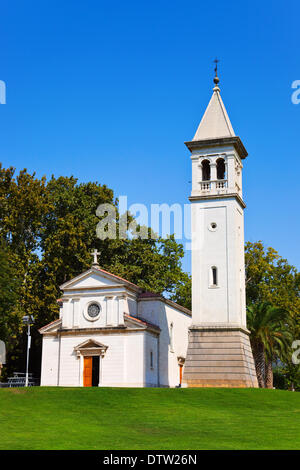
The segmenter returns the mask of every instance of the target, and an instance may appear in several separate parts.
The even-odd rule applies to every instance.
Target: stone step
[[[187,352],[187,356],[190,355],[194,355],[198,354],[205,355],[221,355],[225,354],[232,355],[239,355],[239,356],[244,353],[240,347],[232,348],[208,348],[204,347],[206,348],[189,348]],[[251,350],[247,352],[251,353]]]
[[[236,348],[241,350],[244,346],[244,349],[251,351],[251,349],[250,345],[245,345],[240,342],[190,342],[188,346],[188,349],[193,349],[197,348],[202,349],[206,348],[207,349],[209,348],[214,349],[218,348],[223,349],[231,349],[229,348],[234,349]]]
[[[226,388],[248,388],[257,387],[257,381],[256,377],[252,381],[251,379],[247,380],[239,380],[229,379],[225,380],[219,379],[204,379],[198,380],[190,379],[185,382],[183,382],[182,387],[196,387],[207,388],[211,387]]]
[[[193,379],[191,380],[200,379],[214,379],[218,378],[219,381],[221,378],[225,380],[229,380],[233,379],[238,380],[245,380],[249,379],[250,375],[249,373],[245,373],[244,371],[240,372],[224,372],[224,370],[223,370],[219,372],[214,371],[207,372],[209,371],[200,371],[196,370],[198,371],[192,371],[188,372],[184,378],[184,381],[188,379]]]
[[[231,373],[248,373],[249,369],[245,366],[242,364],[239,366],[226,363],[228,364],[218,366],[212,365],[202,365],[204,364],[190,365],[184,369],[187,374],[193,372],[204,372],[202,373],[211,372],[215,372],[222,373],[220,372]]]
[[[190,337],[200,338],[207,337],[242,337],[249,338],[249,336],[239,331],[226,331],[222,332],[218,331],[204,332],[196,332],[190,331]]]
[[[183,373],[183,385],[200,387],[205,386],[229,386],[234,383],[236,387],[257,387],[257,382],[254,362],[249,337],[247,334],[239,331],[200,331],[190,330],[187,355]]]
[[[219,359],[217,359],[213,356],[208,356],[204,356],[195,358],[193,357],[187,357],[187,361],[189,365],[193,365],[193,367],[195,363],[203,365],[203,364],[211,366],[213,365],[220,366],[227,366],[231,364],[235,366],[242,366],[249,367],[248,362],[244,359],[240,357],[232,357],[231,355],[231,358],[227,359],[225,357],[219,356]]]

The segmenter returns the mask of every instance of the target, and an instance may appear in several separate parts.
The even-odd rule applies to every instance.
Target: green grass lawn
[[[160,389],[86,388],[42,388],[37,387],[26,389],[22,388],[0,389],[0,449],[102,449],[107,450],[144,449],[148,450],[239,449],[300,449],[300,393],[273,390],[251,389]]]

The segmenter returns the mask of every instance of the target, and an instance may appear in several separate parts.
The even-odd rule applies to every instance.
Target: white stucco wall
[[[125,286],[109,283],[107,279],[102,280],[99,274],[90,273],[88,277],[84,275],[75,281],[68,283],[62,297],[62,306],[60,310],[60,317],[62,321],[61,332],[56,336],[50,324],[50,333],[47,329],[43,339],[43,347],[41,385],[83,386],[83,356],[78,357],[75,347],[91,339],[108,347],[104,357],[100,359],[100,386],[130,386],[134,387],[175,386],[179,385],[179,375],[178,356],[186,357],[188,334],[188,329],[192,317],[174,306],[159,300],[137,300],[136,293]],[[159,327],[161,331],[156,333],[144,324],[134,324],[130,318],[125,319],[124,313],[143,319]],[[91,319],[87,314],[88,304],[95,302],[102,308],[98,317]],[[173,349],[170,344],[170,327],[173,323]],[[152,368],[150,363],[151,353],[153,360]],[[128,326],[123,330],[125,322]],[[103,331],[96,331],[99,327]]]
[[[135,387],[152,386],[156,385],[155,381],[151,375],[146,376],[146,370],[144,360],[146,355],[145,348],[148,343],[155,349],[150,342],[145,340],[146,332],[129,332],[131,333],[99,334],[86,334],[62,335],[60,340],[55,337],[43,337],[43,351],[41,385],[48,386],[83,386],[83,358],[78,357],[74,348],[85,341],[91,339],[108,346],[106,353],[104,358],[100,358],[100,386],[126,386]],[[59,340],[60,342],[60,357],[59,354]],[[146,380],[150,381],[148,386]]]
[[[192,261],[192,301],[193,325],[217,323],[225,323],[246,325],[245,304],[244,259],[243,210],[236,199],[233,197],[222,200],[218,199],[208,199],[192,202],[192,226],[197,236],[193,242]],[[217,267],[217,286],[212,285],[212,267]],[[217,230],[211,230],[211,223],[217,223]]]
[[[88,290],[81,292],[74,290],[66,293],[63,297],[63,305],[61,309],[60,315],[63,321],[62,326],[64,328],[88,328],[92,325],[96,328],[108,326],[116,326],[124,324],[124,312],[128,312],[131,314],[135,315],[136,311],[136,301],[124,290],[119,290],[119,292],[99,291],[88,292]],[[90,319],[87,313],[87,308],[91,303],[95,303],[99,305],[101,310],[99,316],[96,320]]]
[[[148,321],[157,325],[161,328],[159,339],[159,359],[159,385],[166,387],[174,387],[179,385],[179,372],[178,357],[186,357],[188,341],[188,328],[191,323],[191,316],[159,300],[140,300],[138,303],[138,315]],[[170,347],[170,327],[173,323],[173,348]]]
[[[158,386],[159,378],[159,371],[158,356],[159,358],[158,344],[159,344],[157,335],[154,335],[146,331],[144,338],[144,372],[145,382],[146,386],[150,387],[154,387]],[[151,354],[152,356],[152,367],[151,364]]]
[[[192,238],[192,301],[193,325],[214,324],[230,324],[246,326],[244,263],[244,222],[242,196],[242,171],[243,165],[235,148],[231,144],[226,146],[217,146],[213,148],[204,148],[192,150],[192,195],[191,214]],[[216,162],[220,157],[225,161],[225,174],[224,187],[219,187],[216,178]],[[209,186],[208,190],[202,183],[202,172],[201,165],[204,159],[209,161],[211,170],[211,181],[204,182]],[[212,285],[212,267],[217,267],[218,286]],[[211,223],[217,224],[216,228],[212,229]]]
[[[58,383],[58,359],[59,345],[59,341],[58,337],[52,336],[44,336],[42,344],[42,358],[41,379],[40,383],[42,387],[44,385],[51,386],[56,386]]]

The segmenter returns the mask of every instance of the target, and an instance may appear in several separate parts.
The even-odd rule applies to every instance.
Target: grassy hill
[[[300,393],[272,390],[250,389],[156,389],[86,388],[37,388],[0,389],[0,426],[1,432],[0,449],[122,449],[170,450],[182,449],[186,450],[201,449],[300,449]]]

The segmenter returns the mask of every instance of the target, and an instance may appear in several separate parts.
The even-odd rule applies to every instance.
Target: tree
[[[17,300],[19,285],[19,283],[14,266],[10,261],[11,257],[9,250],[4,241],[0,239],[0,339],[6,343],[7,343],[13,334],[18,324],[16,320],[14,309]]]
[[[36,178],[35,174],[29,175],[25,169],[16,176],[14,168],[3,169],[0,164],[0,235],[7,249],[8,262],[10,266],[10,279],[16,278],[18,282],[18,293],[11,311],[9,321],[2,324],[6,326],[5,336],[9,338],[7,351],[8,361],[8,373],[23,366],[23,349],[22,318],[25,313],[29,313],[34,307],[34,293],[35,285],[33,273],[37,271],[36,267],[39,260],[37,253],[39,249],[39,235],[43,216],[47,213],[49,206],[44,178],[40,179]]]
[[[254,303],[270,302],[275,306],[280,307],[286,311],[294,320],[298,326],[299,334],[300,332],[300,274],[295,267],[289,264],[286,260],[279,256],[278,252],[271,247],[266,248],[261,241],[253,243],[247,242],[245,246],[246,289],[247,304],[250,305]]]
[[[179,285],[184,283],[186,276],[181,267],[181,260],[184,255],[183,247],[175,241],[173,236],[166,239],[143,238],[137,234],[126,239],[99,239],[96,235],[96,227],[99,220],[95,212],[100,204],[110,204],[115,208],[117,233],[119,229],[120,218],[112,190],[96,182],[79,183],[75,177],[53,177],[47,182],[45,178],[39,179],[23,170],[16,177],[14,168],[4,169],[0,167],[0,232],[9,248],[9,262],[15,267],[21,286],[14,308],[16,321],[14,331],[6,334],[13,334],[9,349],[9,363],[10,371],[23,368],[23,339],[21,318],[25,313],[35,316],[35,327],[32,331],[33,340],[32,344],[31,365],[34,372],[39,373],[40,361],[41,337],[37,332],[38,328],[58,317],[57,300],[61,294],[59,287],[62,283],[89,268],[91,264],[91,248],[97,248],[100,253],[100,263],[103,268],[121,276],[137,284],[142,288],[176,297],[176,291]],[[132,215],[128,214],[127,230],[133,219]]]
[[[192,282],[191,277],[190,275],[186,273],[182,273],[181,277],[178,281],[175,289],[175,293],[171,296],[171,300],[175,301],[176,302],[180,305],[191,310],[192,307],[191,302],[191,296]]]
[[[252,308],[252,306],[267,302],[280,309],[286,312],[284,322],[284,332],[288,331],[289,339],[289,347],[284,355],[282,349],[279,354],[286,367],[282,369],[288,375],[290,370],[295,371],[291,361],[292,352],[291,347],[292,340],[299,338],[300,330],[300,274],[295,267],[289,264],[286,260],[279,256],[278,252],[270,247],[266,248],[261,241],[253,243],[247,242],[245,246],[246,286],[246,291],[247,305]],[[273,356],[267,356],[265,364],[266,370],[266,382],[268,387],[272,387],[272,376],[273,378],[272,366]],[[248,322],[252,320],[248,311]]]
[[[259,387],[273,388],[273,381],[272,362],[278,357],[282,357],[288,350],[291,340],[291,336],[287,325],[288,319],[287,312],[281,308],[275,307],[269,302],[250,304],[247,309],[247,326],[251,334],[250,338],[255,364]]]

